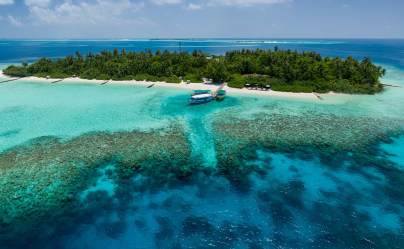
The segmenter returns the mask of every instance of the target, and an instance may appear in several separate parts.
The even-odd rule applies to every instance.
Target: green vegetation
[[[23,66],[18,66],[10,65],[8,68],[3,70],[3,71],[5,74],[14,76],[23,77],[29,76],[31,75],[27,72],[27,68]]]
[[[38,73],[34,74],[34,76],[42,78],[46,78],[48,76],[51,78],[60,78],[62,79],[71,77],[71,75],[64,73],[55,72],[55,73],[52,72],[51,74],[45,73]]]
[[[184,52],[178,53],[158,50],[154,55],[151,50],[147,52],[127,52],[123,49],[120,53],[116,48],[113,52],[104,50],[99,54],[88,53],[83,57],[78,51],[75,56],[69,55],[65,58],[54,61],[49,58],[43,58],[30,65],[26,63],[22,66],[11,66],[4,70],[5,74],[16,76],[28,76],[32,75],[44,77],[49,75],[53,78],[64,78],[74,74],[84,79],[115,80],[144,80],[153,82],[162,81],[180,83],[179,76],[184,76],[184,81],[189,80],[194,83],[203,81],[204,76],[216,82],[227,81],[230,87],[243,88],[247,82],[254,87],[262,87],[269,84],[274,91],[307,92],[317,92],[322,93],[331,91],[355,94],[374,94],[383,90],[383,86],[379,80],[387,72],[382,67],[374,65],[369,58],[364,58],[361,62],[350,56],[343,60],[339,57],[331,58],[322,56],[314,52],[299,52],[289,50],[283,51],[275,47],[275,51],[269,50],[265,51],[258,49],[254,51],[249,50],[233,51],[226,52],[224,56],[213,56],[208,59],[204,53],[195,51],[191,54]]]
[[[272,87],[272,90],[276,91],[289,92],[295,92],[299,93],[302,92],[309,93],[313,92],[313,88],[305,86],[288,86],[276,85]]]
[[[199,76],[195,74],[189,74],[184,77],[184,81],[190,80],[191,83],[201,83],[205,82],[203,80],[203,76]]]
[[[172,77],[166,77],[164,80],[165,82],[170,83],[181,83],[181,79],[179,79],[179,78],[175,76],[170,76]]]

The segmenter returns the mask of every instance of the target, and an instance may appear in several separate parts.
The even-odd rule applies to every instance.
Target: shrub
[[[230,74],[228,81],[228,85],[229,87],[240,88],[244,88],[244,85],[246,82],[245,78],[243,77],[239,74],[232,74],[231,76]]]
[[[308,93],[312,93],[313,91],[313,89],[309,87],[305,86],[293,85],[281,86],[283,85],[276,85],[271,87],[271,89],[274,91],[291,92],[299,93],[301,92]]]
[[[143,81],[147,79],[149,77],[147,76],[149,75],[139,74],[135,76],[134,79],[134,80],[139,81]]]
[[[113,77],[112,75],[112,80],[117,81],[129,81],[135,78],[134,77],[134,76],[129,75],[121,77],[116,75],[114,75]]]
[[[239,88],[243,88],[246,83],[250,84],[250,86],[255,87],[264,87],[267,85],[273,86],[274,85],[287,85],[287,83],[283,80],[268,77],[264,76],[256,76],[250,75],[246,76],[242,76],[238,74],[234,74],[229,77],[228,87],[232,87]]]
[[[195,74],[189,74],[185,76],[183,80],[185,81],[190,80],[191,83],[202,83],[204,82],[202,78],[197,78],[199,77]]]
[[[68,74],[62,73],[53,73],[49,75],[51,78],[59,78],[63,79],[68,78],[73,76]]]
[[[48,77],[46,76],[51,76],[47,73],[38,73],[34,74],[35,77],[44,78]]]
[[[181,79],[180,81],[179,77],[175,76],[170,76],[172,77],[165,77],[164,80],[165,82],[170,83],[181,83]]]
[[[29,76],[31,75],[27,72],[27,68],[22,66],[18,66],[10,65],[5,70],[4,68],[3,73],[7,75],[13,76],[24,77]]]
[[[139,74],[134,77],[134,79],[137,81],[143,81],[145,80],[149,82],[153,82],[164,81],[164,78],[159,78],[159,77],[147,74]]]
[[[81,74],[80,77],[81,79],[85,79],[90,80],[95,79],[98,77],[96,75],[90,74]]]
[[[156,82],[160,81],[159,77],[155,76],[149,76],[147,80],[147,81]]]
[[[80,78],[85,79],[90,79],[88,80],[96,79],[99,74],[98,70],[89,70],[85,71],[82,75],[81,73]]]
[[[112,77],[106,74],[102,74],[96,77],[97,80],[110,80],[111,78]]]
[[[67,78],[72,77],[71,75],[63,73],[56,72],[54,73],[37,73],[33,75],[40,78],[46,78],[48,75],[50,78],[57,79],[63,79]]]
[[[354,84],[356,85],[351,85],[349,81],[344,79],[345,80],[333,81],[335,82],[330,82],[330,90],[340,93],[359,94],[373,94],[381,92],[384,90],[384,86],[381,84],[374,86],[366,85]]]

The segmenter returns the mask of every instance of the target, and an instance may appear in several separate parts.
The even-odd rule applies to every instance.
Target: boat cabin
[[[211,94],[211,90],[194,90],[194,92],[195,93],[191,94],[191,96],[203,94]]]
[[[226,90],[221,90],[217,92],[217,97],[216,95],[217,100],[223,100],[225,98],[226,94]]]
[[[192,95],[192,97],[188,99],[189,103],[193,104],[202,103],[208,102],[212,100],[212,94],[208,93],[203,93],[205,94],[200,94]]]

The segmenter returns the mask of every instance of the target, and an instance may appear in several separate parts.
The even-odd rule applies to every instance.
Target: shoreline
[[[166,87],[186,89],[193,90],[199,90],[204,89],[214,91],[221,85],[219,84],[214,84],[194,83],[186,84],[185,82],[177,83],[156,82],[136,81],[116,81],[110,80],[106,85],[148,86],[153,85],[159,87]],[[267,91],[257,90],[250,90],[245,88],[241,88],[243,89],[228,87],[227,85],[222,89],[229,93],[233,93],[247,95],[271,96],[278,97],[300,98],[305,99],[319,99],[314,93],[304,93],[282,92],[275,91],[271,90]],[[64,80],[59,83],[68,83],[75,84],[79,83],[90,84],[95,84],[100,85],[106,80],[91,80],[76,78],[70,78],[60,79],[56,78],[48,79],[31,76],[26,78],[22,78],[18,80],[19,82],[24,81],[32,81],[42,83],[50,83],[59,80]],[[0,78],[13,79],[19,77],[11,77],[4,74],[2,70],[0,70]]]

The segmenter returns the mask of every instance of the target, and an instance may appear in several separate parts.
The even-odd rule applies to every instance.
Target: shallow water
[[[0,248],[300,248],[404,248],[403,226],[404,222],[404,157],[404,89],[391,87],[381,94],[370,96],[355,96],[335,94],[322,95],[324,101],[276,97],[230,95],[223,101],[187,107],[188,90],[167,88],[115,85],[24,83],[16,81],[0,85],[0,201]],[[388,63],[387,55],[379,56],[372,49],[371,53],[388,71],[383,83],[404,86],[402,63]],[[321,50],[326,45],[336,52],[342,46],[362,48],[364,54],[372,43],[345,41],[337,44],[302,44],[300,49],[310,45]],[[398,42],[385,41],[375,47],[394,49]],[[349,54],[350,50],[340,50],[341,54]],[[213,41],[224,44],[228,41]]]

